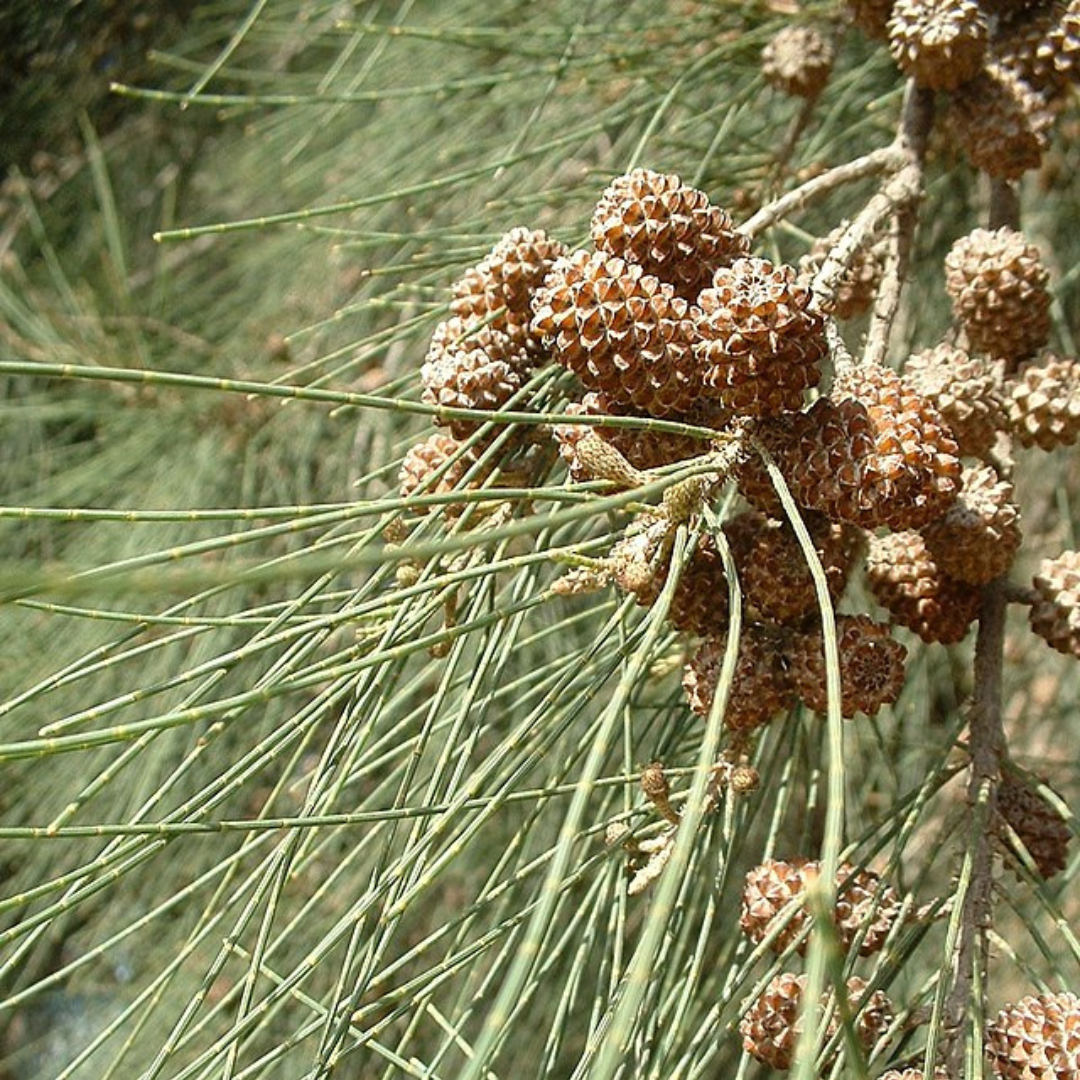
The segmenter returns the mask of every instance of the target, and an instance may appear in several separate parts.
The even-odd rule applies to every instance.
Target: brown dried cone
[[[1013,181],[1020,179],[1025,172],[1039,167],[1049,142],[1054,117],[1040,97],[1012,71],[1000,64],[988,63],[981,72],[958,88],[952,95],[945,117],[948,130],[974,167],[993,177]]]
[[[736,462],[732,472],[741,494],[752,507],[772,517],[780,519],[785,517],[784,509],[770,477],[759,454],[748,446]],[[802,415],[791,413],[769,418],[760,418],[753,423],[752,434],[762,443],[775,459],[786,479],[792,469],[793,459],[791,452],[795,437],[795,425]]]
[[[794,701],[794,694],[785,668],[783,655],[776,637],[760,627],[751,624],[743,628],[739,641],[739,650],[724,717],[724,725],[729,731],[748,732],[766,724],[777,714],[790,708]],[[703,642],[691,658],[684,671],[683,683],[692,711],[701,716],[707,716],[712,706],[726,648],[726,638],[710,637]]]
[[[779,30],[765,45],[761,56],[762,74],[767,82],[787,94],[810,99],[817,97],[827,84],[833,66],[834,54],[831,42],[818,30],[810,26],[790,25]]]
[[[888,37],[888,22],[892,12],[893,0],[844,0],[844,7],[851,21],[870,38],[885,41]]]
[[[439,325],[421,369],[422,399],[427,404],[459,408],[498,410],[525,384],[532,367],[531,355],[508,334],[484,325],[471,334],[465,321],[455,317]],[[466,439],[483,421],[458,418],[445,420],[455,438]]]
[[[685,300],[675,295],[673,288],[637,265],[601,252],[577,251],[556,262],[535,297],[532,330],[552,349],[556,360],[577,374],[587,388],[604,394],[613,407],[630,407],[655,416],[686,414],[705,399],[714,399],[697,374],[691,346],[694,332]]]
[[[983,465],[965,471],[963,490],[954,504],[942,517],[924,527],[921,533],[928,549],[940,571],[957,580],[977,585],[985,584],[1006,573],[1011,566],[1022,539],[1019,510],[1013,499],[1013,486],[1008,480],[1002,480],[990,465]]]
[[[790,861],[767,860],[747,873],[742,899],[740,927],[756,944],[763,941],[782,919],[784,925],[770,946],[777,952],[782,952],[801,935],[810,920],[807,912],[800,906],[791,911],[788,906],[800,899],[813,879],[820,874],[820,862],[801,858]],[[847,952],[858,940],[860,956],[871,955],[880,949],[903,911],[900,897],[875,872],[857,869],[844,862],[838,869],[836,879],[837,901],[834,920],[841,947]],[[805,954],[807,942],[804,938],[797,951]]]
[[[693,321],[699,338],[693,351],[700,368],[700,378],[724,407],[747,416],[771,416],[802,408],[804,391],[818,384],[820,377],[819,363],[827,353],[823,318],[813,305],[811,291],[796,280],[795,268],[754,257],[738,259],[729,267],[715,271],[712,287],[701,292]]]
[[[991,44],[992,55],[1005,67],[1012,71],[1036,92],[1048,100],[1060,98],[1080,73],[1080,0],[1056,1],[1005,18]]]
[[[946,286],[954,311],[974,349],[1016,364],[1046,344],[1050,328],[1050,295],[1047,287],[1049,276],[1036,247],[1028,242],[1022,233],[1007,226],[996,230],[976,229],[955,241],[945,260]]]
[[[725,634],[729,615],[728,585],[720,555],[710,538],[702,535],[692,556],[684,566],[672,598],[667,618],[673,627],[706,636]],[[613,580],[620,589],[633,594],[641,606],[652,606],[665,584],[669,566],[670,523],[664,518],[644,518],[632,523],[624,537],[613,548],[607,561]]]
[[[1001,821],[1012,829],[1023,845],[1041,876],[1047,880],[1064,869],[1068,858],[1068,845],[1071,835],[1067,822],[1059,812],[1026,780],[1010,772],[1005,772],[997,789],[996,808]],[[1006,846],[1010,845],[1011,839],[1003,828],[998,836]]]
[[[884,704],[890,704],[896,700],[904,684],[906,648],[892,637],[887,624],[877,623],[867,615],[839,615],[836,621],[841,696],[840,705],[842,717],[850,719],[860,712],[873,717]],[[828,707],[827,672],[823,632],[819,629],[794,636],[788,650],[788,662],[796,694],[810,710],[824,715]]]
[[[996,1076],[1003,1080],[1073,1080],[1080,1072],[1080,998],[1070,992],[1025,997],[1017,1003],[1005,1006],[986,1028],[986,1055]]]
[[[779,462],[799,503],[825,513],[830,518],[870,528],[884,525],[895,529],[916,528],[941,515],[954,500],[959,489],[961,469],[957,446],[936,407],[888,368],[864,363],[838,374],[830,397],[818,399],[810,409],[792,420],[792,440],[783,451],[784,462]]]
[[[988,35],[986,19],[974,0],[895,0],[888,26],[891,53],[898,66],[920,86],[936,90],[953,90],[976,75],[981,66]]]
[[[601,427],[578,424],[562,424],[555,427],[554,432],[561,456],[567,465],[572,479],[577,483],[592,478],[578,457],[577,447],[584,434],[591,431],[608,442],[625,457],[630,464],[639,470],[649,470],[707,453],[710,445],[700,438],[663,431],[659,432],[617,427]],[[572,415],[611,415],[624,416],[643,415],[623,408],[611,408],[601,395],[590,392],[584,396],[581,402],[570,404],[565,411]],[[720,427],[725,419],[721,413],[710,416],[692,416],[683,418],[689,423]]]
[[[503,236],[480,263],[466,272],[452,287],[451,312],[470,324],[482,322],[509,335],[520,346],[539,356],[542,351],[539,341],[529,331],[532,297],[555,260],[567,252],[566,246],[540,230],[516,227]]]
[[[1036,446],[1048,451],[1060,446],[1072,445],[1080,435],[1080,361],[1048,353],[1043,357],[1022,365],[1006,387],[1009,397],[1009,424],[1013,434],[1024,447]]]
[[[866,561],[867,582],[877,601],[889,611],[895,621],[916,633],[924,641],[951,644],[961,641],[979,612],[980,590],[977,586],[949,577],[940,570],[920,533],[908,530],[871,538]]]
[[[917,392],[929,399],[940,412],[956,442],[961,456],[982,456],[990,452],[1000,431],[1008,428],[1007,408],[1003,389],[1004,377],[1004,363],[969,355],[965,350],[943,343],[933,348],[924,350],[909,357],[903,371],[904,380]]]
[[[615,179],[602,194],[591,219],[591,236],[598,250],[639,265],[646,271],[673,286],[680,295],[691,301],[709,284],[714,270],[749,252],[749,239],[737,231],[727,211],[712,205],[705,193],[682,182],[678,176],[639,168]]]
[[[424,440],[410,447],[403,460],[399,473],[400,494],[405,499],[417,494],[426,495],[441,495],[458,489],[464,476],[475,463],[475,458],[470,451],[463,452],[461,442],[450,436],[437,431]],[[460,504],[446,504],[446,513],[460,512]],[[419,505],[418,512],[427,513],[432,507]],[[444,465],[446,470],[436,480],[435,475]]]
[[[804,1018],[801,1014],[801,1000],[807,984],[807,976],[782,973],[772,979],[744,1016],[739,1026],[744,1048],[751,1056],[774,1069],[785,1070],[791,1067],[798,1041],[804,1026]],[[887,1030],[893,1016],[893,1008],[885,994],[878,990],[867,996],[865,981],[856,977],[847,979],[847,994],[852,1011],[858,1010],[854,1025],[857,1038],[869,1050]],[[832,1007],[832,994],[827,992],[823,995],[822,1006],[834,1013],[826,1031],[830,1038],[839,1028],[839,1022]]]
[[[788,521],[770,518],[755,510],[748,510],[723,525],[734,556],[745,604],[752,616],[764,622],[778,624],[797,623],[818,609],[818,603],[813,578],[798,539]],[[808,512],[804,520],[825,573],[832,599],[837,600],[844,590],[862,535],[851,526],[832,522],[822,515]]]
[[[1029,618],[1032,630],[1058,652],[1080,658],[1080,551],[1066,550],[1055,558],[1042,560],[1033,580],[1034,597],[1029,612]]]
[[[841,320],[852,318],[869,310],[873,303],[882,275],[888,246],[886,241],[879,240],[858,249],[837,284],[834,295],[830,300],[818,303],[825,312]],[[807,286],[846,231],[847,223],[843,223],[828,234],[816,240],[808,252],[800,261],[800,278]]]

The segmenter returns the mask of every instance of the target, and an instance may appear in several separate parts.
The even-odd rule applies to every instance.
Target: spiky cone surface
[[[1031,629],[1057,651],[1080,658],[1080,551],[1066,550],[1056,557],[1042,560],[1033,579],[1034,598],[1029,611]]]
[[[836,285],[833,296],[825,300],[819,299],[819,305],[824,312],[842,320],[853,318],[869,310],[873,303],[881,280],[887,249],[886,243],[879,240],[858,249]],[[800,261],[800,279],[808,285],[845,232],[845,223],[822,238],[818,238]]]
[[[1080,1072],[1080,998],[1069,991],[1055,994],[1031,995],[1004,1007],[986,1028],[986,1053],[995,1074],[1001,1080],[1073,1080]]]
[[[710,283],[713,271],[748,253],[750,240],[736,229],[730,215],[722,208],[712,205],[706,193],[684,183],[679,176],[640,168],[616,178],[604,191],[594,211],[589,229],[596,249],[639,265],[648,273],[673,286],[679,295],[691,301]]]
[[[698,376],[692,348],[694,332],[686,301],[676,295],[672,286],[645,272],[641,266],[604,253],[579,250],[557,261],[534,297],[533,331],[551,348],[555,359],[579,376],[586,388],[603,394],[614,407],[629,407],[657,417],[686,414],[704,401],[717,399]]]
[[[888,37],[888,23],[893,9],[893,0],[843,0],[843,5],[848,18],[865,34],[872,39],[885,41]]]
[[[726,632],[729,614],[728,586],[720,555],[711,539],[702,536],[693,555],[684,566],[674,592],[667,619],[674,628],[702,635],[721,635]],[[669,523],[665,518],[635,522],[624,538],[617,542],[607,560],[613,581],[622,590],[633,594],[640,605],[651,606],[660,594],[666,580],[669,567],[668,551]]]
[[[1075,443],[1080,435],[1080,361],[1048,353],[1042,357],[1022,365],[1007,385],[1010,429],[1023,447],[1037,446],[1046,451]]]
[[[809,99],[816,98],[827,85],[834,61],[834,52],[830,40],[814,27],[803,25],[790,25],[781,29],[766,43],[761,56],[762,73],[766,81],[786,94]]]
[[[1039,167],[1049,143],[1053,117],[1044,100],[1010,69],[1001,64],[987,63],[980,72],[953,92],[945,116],[947,128],[972,165],[992,177],[1012,181],[1019,180],[1025,172]]]
[[[959,453],[964,456],[983,456],[993,448],[999,432],[1009,427],[1004,387],[1004,362],[988,360],[946,343],[912,354],[904,365],[903,378],[914,390],[929,399],[940,412],[957,444]]]
[[[543,354],[540,342],[529,330],[532,297],[556,259],[568,252],[566,246],[543,231],[517,226],[504,235],[481,262],[467,271],[452,287],[451,312],[468,323],[481,322],[507,334],[519,345],[537,356]]]
[[[774,518],[783,518],[785,513],[781,502],[770,477],[759,454],[748,447],[735,463],[732,473],[741,494],[752,507]],[[792,448],[794,444],[796,424],[802,414],[791,413],[769,418],[759,418],[753,425],[752,433],[773,456],[786,480],[793,464]]]
[[[410,447],[406,453],[399,471],[399,488],[402,498],[409,498],[415,495],[442,495],[458,489],[464,476],[475,463],[475,459],[471,452],[463,452],[461,443],[451,436],[437,431],[424,440]],[[461,511],[460,504],[446,504],[445,511],[449,514]],[[422,506],[416,508],[419,513],[427,513],[432,507]],[[447,467],[437,479],[436,475],[443,466]]]
[[[996,230],[976,229],[955,241],[945,259],[946,287],[955,315],[961,324],[973,349],[1007,360],[1013,367],[1046,344],[1050,329],[1050,295],[1048,289],[1049,274],[1041,259],[1038,249],[1017,230],[1004,226]]]
[[[1051,803],[1040,794],[1037,789],[1020,776],[1007,771],[1003,775],[996,794],[996,809],[1000,819],[1012,829],[1027,851],[1043,879],[1049,879],[1064,869],[1068,858],[1068,845],[1071,835],[1067,822]]]
[[[665,431],[660,432],[617,427],[559,424],[553,429],[561,455],[575,483],[592,478],[578,457],[576,447],[585,433],[592,432],[607,441],[637,469],[646,470],[657,468],[704,454],[710,449],[708,443],[698,438]],[[572,415],[610,415],[625,416],[642,415],[626,409],[612,409],[600,394],[589,392],[581,401],[570,404],[566,411]],[[685,417],[686,422],[706,426],[722,426],[723,416],[715,414]]]
[[[818,609],[818,604],[813,577],[795,532],[787,521],[771,518],[755,510],[748,510],[725,523],[724,527],[735,561],[745,604],[752,616],[764,622],[776,624],[796,624]],[[844,589],[862,536],[851,526],[833,522],[821,514],[807,513],[804,520],[825,574],[831,598],[837,601]]]
[[[870,538],[866,563],[867,583],[878,602],[889,611],[894,620],[914,632],[926,643],[954,644],[963,639],[978,613],[980,601],[980,587],[947,576],[938,566],[921,535],[916,531],[907,530]]]
[[[756,943],[760,943],[783,921],[783,927],[770,946],[777,952],[783,952],[803,931],[809,921],[809,914],[801,906],[789,911],[789,906],[801,898],[809,885],[820,873],[819,861],[799,858],[791,861],[767,860],[746,874],[739,927]],[[838,869],[836,879],[837,901],[834,920],[841,947],[848,952],[858,940],[860,956],[872,955],[881,948],[901,913],[901,900],[892,888],[884,883],[878,874],[868,870],[858,870],[844,862]],[[807,940],[803,939],[797,950],[805,954]]]
[[[448,326],[436,332],[421,370],[422,400],[431,405],[492,411],[500,409],[524,384],[532,367],[530,354],[507,333],[485,326],[469,334],[466,322],[455,317],[447,321]],[[482,421],[451,417],[444,422],[456,438],[465,439],[479,427]]]
[[[963,489],[953,506],[940,518],[923,528],[922,535],[930,554],[941,571],[956,580],[976,585],[985,584],[1006,573],[1011,566],[1022,541],[1019,510],[1014,500],[1014,489],[1010,481],[1001,479],[991,465],[981,465],[965,471]]]
[[[782,973],[773,978],[744,1016],[739,1027],[745,1050],[757,1060],[777,1070],[786,1070],[791,1067],[798,1041],[804,1027],[804,1017],[800,1015],[801,1000],[807,986],[807,976]],[[866,996],[866,982],[856,977],[847,979],[847,995],[852,1011],[858,1010],[854,1024],[856,1035],[865,1048],[870,1049],[886,1031],[893,1017],[892,1005],[882,990]],[[833,1009],[827,1031],[828,1038],[835,1034],[840,1025]],[[832,1001],[831,992],[823,995],[822,1008],[830,1008]]]
[[[986,48],[988,33],[987,22],[977,3],[972,0],[895,0],[888,24],[890,51],[898,66],[921,87],[949,92],[971,79],[980,69]]]
[[[1080,74],[1080,0],[1056,1],[1006,16],[991,45],[992,54],[1002,66],[1012,71],[1036,92],[1051,101],[1060,98]]]
[[[836,619],[841,698],[840,708],[843,718],[852,719],[860,712],[868,716],[874,716],[883,705],[894,703],[903,687],[907,649],[892,637],[888,626],[865,615],[839,615]],[[826,713],[828,705],[827,672],[823,632],[819,629],[796,634],[788,647],[788,663],[796,694],[809,709],[820,714]]]
[[[712,286],[700,294],[693,324],[699,337],[693,348],[703,382],[725,408],[746,416],[772,416],[802,408],[804,391],[819,384],[820,362],[827,353],[823,318],[815,308],[810,291],[798,281],[794,267],[774,264],[764,258],[746,257],[714,272]]]
[[[774,635],[751,624],[744,627],[739,640],[739,649],[732,683],[726,705],[723,724],[730,732],[747,732],[763,726],[794,703],[794,696],[784,663],[783,653]],[[683,685],[692,711],[701,716],[707,716],[712,706],[726,648],[726,638],[710,637],[705,640],[694,653],[684,670]]]
[[[916,528],[941,515],[954,500],[960,486],[961,467],[957,447],[940,413],[926,397],[916,392],[892,370],[877,365],[863,364],[839,374],[829,397],[819,398],[810,409],[792,420],[792,440],[782,454],[790,466],[789,483],[798,502],[838,520],[869,528],[885,525],[893,529]]]

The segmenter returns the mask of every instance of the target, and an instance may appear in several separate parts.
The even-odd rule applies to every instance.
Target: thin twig
[[[963,900],[960,930],[955,952],[953,984],[945,1003],[944,1015],[951,1040],[949,1054],[951,1075],[960,1075],[966,1050],[965,1040],[960,1037],[976,981],[976,964],[986,968],[986,932],[990,922],[993,892],[991,835],[988,827],[992,818],[1004,744],[1001,686],[1005,632],[1006,592],[1004,579],[998,579],[983,588],[974,666],[975,685],[969,731],[970,769],[967,792],[971,813],[969,849],[971,861],[970,883]],[[986,986],[985,970],[980,971],[977,985]]]
[[[854,181],[878,174],[894,172],[905,163],[904,150],[896,144],[892,144],[830,169],[762,207],[740,227],[740,231],[752,238],[772,225],[793,213],[803,210],[806,206],[836,189]]]

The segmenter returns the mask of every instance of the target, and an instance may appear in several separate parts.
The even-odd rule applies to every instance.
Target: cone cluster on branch
[[[897,370],[878,359],[854,363],[834,342],[834,323],[889,306],[883,280],[903,262],[903,244],[852,219],[815,242],[799,267],[757,253],[727,211],[676,175],[638,168],[611,180],[592,209],[586,246],[572,249],[539,230],[515,227],[452,286],[448,317],[436,327],[420,370],[421,394],[442,429],[407,451],[398,480],[405,499],[480,486],[499,464],[487,461],[500,411],[523,408],[544,364],[572,397],[548,444],[575,483],[601,481],[629,491],[696,457],[702,474],[731,445],[731,463],[635,516],[590,573],[650,609],[664,596],[666,626],[688,639],[682,682],[690,712],[708,718],[722,707],[727,753],[746,754],[762,729],[801,704],[808,712],[873,717],[900,698],[906,677],[905,631],[930,644],[959,644],[979,617],[990,585],[1010,572],[1023,540],[1011,471],[1011,447],[1057,449],[1080,437],[1080,361],[1052,351],[1050,275],[1038,248],[1016,228],[975,229],[956,239],[943,263],[954,324],[945,340],[914,352]],[[1011,182],[1040,164],[1065,90],[1080,76],[1080,0],[844,0],[852,21],[886,45],[905,77],[943,96],[944,115],[972,166]],[[1070,993],[1029,998],[1005,1009],[987,1029],[988,1062],[1006,1080],[1080,1076],[1080,1005]],[[739,925],[753,944],[804,953],[821,864],[798,858],[763,862],[746,876]],[[991,802],[993,843],[1050,879],[1067,865],[1068,823],[1035,787],[1005,770]],[[843,863],[831,885],[834,939],[851,959],[880,952],[908,912],[896,891],[874,872]],[[783,972],[746,1009],[739,1030],[747,1053],[774,1069],[790,1068],[803,1025],[806,976]],[[1069,551],[1043,562],[1026,593],[1031,629],[1055,650],[1080,658],[1080,553]],[[762,54],[762,74],[775,88],[812,101],[824,90],[833,63],[832,44],[813,29],[799,25],[774,36]],[[867,1049],[885,1033],[894,1015],[888,998],[853,976],[844,1008]],[[701,529],[697,509],[719,482],[730,478],[740,498],[714,533]],[[661,766],[643,773],[644,793],[671,824],[678,820]],[[886,617],[842,610],[857,573]],[[671,852],[666,839],[646,867],[655,877]],[[839,1023],[829,989],[820,1003],[834,1035]],[[925,1080],[921,1068],[886,1071],[891,1080]],[[735,640],[731,596],[741,595],[741,630]],[[689,532],[681,565],[672,555]],[[706,430],[700,438],[672,424]]]
[[[1040,165],[1051,138],[1056,117],[1071,86],[1080,81],[1080,0],[843,0],[848,19],[871,38],[886,42],[896,65],[919,86],[948,94],[944,115],[952,137],[974,167],[1001,179],[1014,180]]]
[[[790,860],[769,859],[747,872],[742,897],[739,927],[755,945],[767,942],[776,954],[792,950],[805,956],[812,917],[805,904],[821,873],[820,862],[801,857]],[[842,862],[832,883],[835,900],[831,918],[841,950],[866,957],[879,952],[905,915],[905,908],[896,891],[875,872]],[[805,1021],[802,1006],[807,976],[781,971],[746,1009],[739,1027],[745,1051],[761,1062],[777,1070],[789,1069]],[[881,990],[867,994],[867,984],[857,976],[847,979],[848,1003],[858,1039],[868,1051],[888,1029],[893,1015],[893,1005]],[[838,1018],[831,1015],[826,1034],[830,1037],[838,1030]],[[826,991],[820,1006],[832,1011],[831,994]]]

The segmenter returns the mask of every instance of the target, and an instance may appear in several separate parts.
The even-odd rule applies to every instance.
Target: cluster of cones
[[[885,40],[898,67],[920,86],[948,94],[944,117],[948,132],[975,168],[1012,181],[1039,165],[1049,145],[1055,118],[1071,87],[1080,81],[1080,4],[1075,0],[845,0],[845,6],[853,21],[871,37]]]
[[[802,515],[834,601],[838,603],[863,552],[868,586],[894,622],[929,642],[961,641],[978,615],[981,586],[1007,572],[1022,541],[1011,481],[1011,442],[1048,449],[1074,442],[1080,433],[1080,362],[1045,351],[1050,328],[1048,275],[1036,248],[1014,229],[977,230],[957,240],[945,262],[946,281],[958,324],[955,338],[909,357],[902,375],[879,364],[845,365],[835,370],[831,389],[806,405],[807,392],[820,386],[827,352],[825,302],[810,288],[820,255],[798,270],[754,255],[728,214],[676,176],[638,169],[610,183],[591,219],[592,248],[570,250],[541,231],[515,228],[452,288],[451,316],[437,327],[421,372],[425,401],[448,410],[440,419],[446,428],[409,451],[401,472],[403,495],[453,490],[478,478],[477,451],[500,430],[481,415],[528,402],[528,381],[552,361],[577,375],[584,391],[567,416],[639,418],[642,428],[568,423],[553,432],[572,479],[618,479],[630,486],[642,473],[703,454],[709,446],[693,435],[648,430],[654,418],[730,433],[739,424],[773,455]],[[826,709],[824,654],[814,577],[760,457],[747,452],[733,472],[747,507],[723,525],[749,615],[724,721],[732,732],[748,733],[800,700],[815,712]],[[691,708],[706,714],[713,699],[729,616],[727,583],[716,539],[705,535],[684,568],[667,615],[673,627],[701,639],[684,679]],[[903,684],[905,651],[887,624],[857,612],[838,616],[843,715],[873,714],[896,698]],[[674,519],[662,508],[637,516],[606,560],[611,579],[645,606],[656,602],[666,578]],[[1032,627],[1058,649],[1080,655],[1080,557],[1070,552],[1043,563],[1031,594]]]
[[[1028,998],[1004,1008],[986,1030],[988,1057],[995,1074],[1008,1080],[1063,1079],[1080,1065],[1080,1002],[1071,993]],[[805,955],[811,918],[805,902],[821,871],[820,862],[799,857],[788,861],[769,859],[747,872],[741,903],[740,928],[755,945],[767,944],[774,952]],[[842,862],[834,878],[832,919],[835,942],[843,952],[867,958],[888,946],[907,921],[923,919],[929,914],[904,903],[894,887],[873,871]],[[807,1022],[802,1000],[806,990],[806,976],[785,971],[773,976],[747,1008],[739,1027],[745,1050],[758,1061],[780,1071],[791,1067],[800,1036]],[[1068,831],[1059,814],[1051,823],[1048,807],[1021,778],[1008,776],[999,794],[998,812],[1042,858],[1046,876],[1063,868]],[[896,1011],[886,995],[855,975],[846,980],[847,1004],[857,1036],[868,1053],[888,1032]],[[912,1067],[882,1073],[882,1080],[925,1080],[922,1068]],[[832,1012],[827,1034],[831,1041],[839,1026],[831,992],[825,995],[818,1008]],[[938,1067],[933,1080],[950,1080],[946,1069]]]

